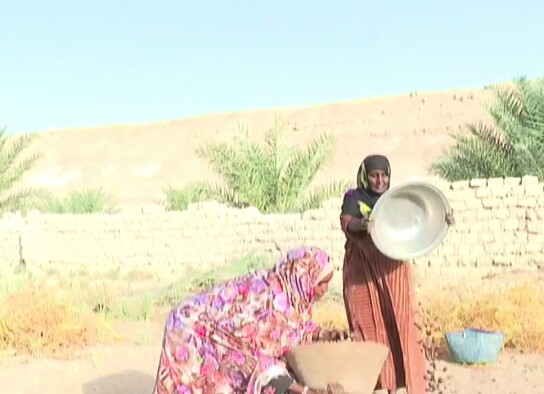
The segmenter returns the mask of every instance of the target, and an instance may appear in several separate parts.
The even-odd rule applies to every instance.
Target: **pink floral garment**
[[[313,287],[323,270],[329,263],[329,256],[320,249],[311,247],[291,250],[273,269],[253,272],[244,277],[231,280],[207,292],[196,295],[182,302],[170,312],[166,325],[155,386],[153,394],[209,394],[252,393],[256,376],[271,365],[282,363],[278,360],[293,346],[310,342],[316,326],[310,319],[314,300]]]

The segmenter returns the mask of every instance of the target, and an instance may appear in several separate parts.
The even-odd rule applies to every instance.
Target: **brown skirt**
[[[417,306],[413,286],[411,264],[396,261],[386,257],[375,247],[369,235],[365,234],[358,239],[348,234],[343,270],[343,292],[346,311],[350,328],[354,333],[355,340],[374,341],[389,346],[390,352],[382,370],[376,389],[393,390],[406,387],[409,394],[424,394],[427,387],[425,378],[426,368],[426,361],[421,341],[421,333],[416,325]],[[343,227],[348,222],[343,220]]]

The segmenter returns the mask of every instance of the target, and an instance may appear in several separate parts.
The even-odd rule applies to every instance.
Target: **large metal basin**
[[[398,185],[390,189],[379,198],[370,216],[369,231],[375,245],[384,255],[396,260],[408,260],[426,255],[439,246],[446,235],[449,228],[445,220],[446,214],[451,212],[448,201],[440,189],[424,181],[409,181]]]

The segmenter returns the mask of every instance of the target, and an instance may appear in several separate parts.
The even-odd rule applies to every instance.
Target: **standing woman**
[[[411,264],[393,260],[385,256],[377,249],[368,233],[368,217],[379,197],[390,188],[391,165],[385,156],[372,155],[365,158],[358,171],[356,189],[351,189],[345,194],[341,211],[341,227],[346,237],[343,273],[344,300],[349,325],[355,340],[379,342],[389,347],[390,352],[382,370],[376,389],[386,389],[390,394],[394,394],[400,388],[406,388],[409,394],[424,394],[427,387],[425,378],[426,370],[426,361],[421,342],[422,337],[415,320],[416,306]],[[449,215],[446,219],[448,224],[453,224],[453,218]]]

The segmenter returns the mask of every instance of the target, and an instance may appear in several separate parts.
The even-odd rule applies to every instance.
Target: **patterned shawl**
[[[162,356],[161,363],[178,370],[165,378],[178,381],[163,384],[169,386],[173,384],[179,392],[192,392],[196,388],[205,392],[202,387],[213,385],[213,390],[219,393],[222,387],[230,386],[239,390],[243,388],[249,393],[253,393],[256,380],[270,368],[277,371],[282,364],[278,359],[294,346],[310,342],[316,326],[310,319],[315,296],[313,290],[314,285],[332,272],[332,266],[326,253],[319,248],[309,247],[291,250],[272,269],[252,272],[243,277],[234,279],[220,285],[207,292],[193,296],[179,304],[170,314],[167,322]],[[187,378],[189,369],[194,372],[189,374],[192,378]]]

